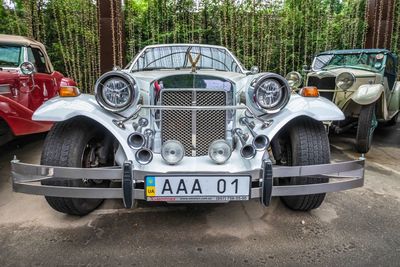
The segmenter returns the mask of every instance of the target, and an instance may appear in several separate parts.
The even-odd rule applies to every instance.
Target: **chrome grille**
[[[314,76],[310,76],[308,79],[308,86],[315,86],[319,89],[322,89],[335,90],[336,85],[335,81],[335,77],[331,77],[319,78]],[[323,97],[327,98],[327,99],[332,101],[333,100],[334,92],[320,92],[320,95]]]
[[[226,125],[226,111],[214,110],[187,111],[179,110],[163,110],[162,115],[161,126],[162,142],[169,140],[178,140],[185,146],[185,156],[200,156],[207,155],[209,146],[214,140],[225,139]],[[226,106],[226,93],[222,91],[177,90],[163,90],[161,94],[162,105],[177,106]]]

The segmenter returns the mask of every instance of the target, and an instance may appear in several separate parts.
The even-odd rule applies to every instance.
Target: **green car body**
[[[397,57],[390,51],[383,49],[355,49],[351,50],[335,50],[323,52],[316,55],[314,59],[310,70],[304,70],[307,74],[304,83],[305,86],[314,86],[318,88],[321,97],[325,97],[337,105],[343,112],[346,118],[343,122],[334,122],[333,125],[335,132],[340,133],[351,128],[370,128],[366,133],[357,133],[356,142],[356,147],[359,152],[364,153],[368,152],[372,136],[373,131],[377,124],[377,121],[395,123],[399,114],[400,100],[400,83],[397,79]],[[371,139],[361,141],[369,143],[366,147],[359,149],[358,142],[362,139]],[[369,123],[369,125],[362,127],[364,123]],[[367,112],[371,113],[367,117]]]

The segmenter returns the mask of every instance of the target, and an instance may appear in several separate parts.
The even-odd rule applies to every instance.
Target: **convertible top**
[[[37,41],[32,38],[22,36],[14,35],[0,34],[0,44],[14,44],[24,46],[30,46],[32,45],[41,47],[45,52],[45,48],[43,44]]]

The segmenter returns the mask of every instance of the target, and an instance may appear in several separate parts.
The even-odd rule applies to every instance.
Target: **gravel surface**
[[[275,265],[298,266],[306,265],[329,266],[400,266],[400,127],[377,128],[372,150],[367,154],[366,180],[364,188],[329,194],[320,208],[307,213],[289,211],[276,197],[269,208],[264,208],[256,201],[220,204],[184,205],[157,205],[140,202],[135,209],[125,211],[119,201],[111,200],[104,203],[101,208],[89,215],[81,218],[68,216],[55,212],[48,206],[43,197],[12,193],[9,175],[9,162],[15,153],[21,161],[35,163],[39,162],[44,135],[32,136],[17,140],[0,148],[0,266],[17,266],[21,265],[50,266],[60,265],[81,266],[122,265],[140,266],[159,265],[168,266],[185,265],[208,266],[248,266]],[[345,160],[359,157],[353,151],[353,140],[351,134],[331,137],[332,160]]]

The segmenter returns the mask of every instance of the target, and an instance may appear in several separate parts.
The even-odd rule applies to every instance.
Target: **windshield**
[[[131,66],[131,71],[139,71],[161,69],[178,69],[191,68],[193,62],[197,60],[196,69],[213,69],[217,70],[243,73],[243,68],[235,57],[231,55],[227,49],[217,47],[197,46],[181,46],[170,46],[150,47],[143,51],[138,58],[135,59]]]
[[[381,70],[384,62],[385,56],[383,53],[360,53],[356,54],[338,54],[320,55],[315,58],[312,67],[314,71],[321,70],[327,70],[341,67],[345,67],[363,69],[376,72]]]
[[[21,63],[22,52],[22,48],[20,46],[0,45],[0,67],[18,67]]]

